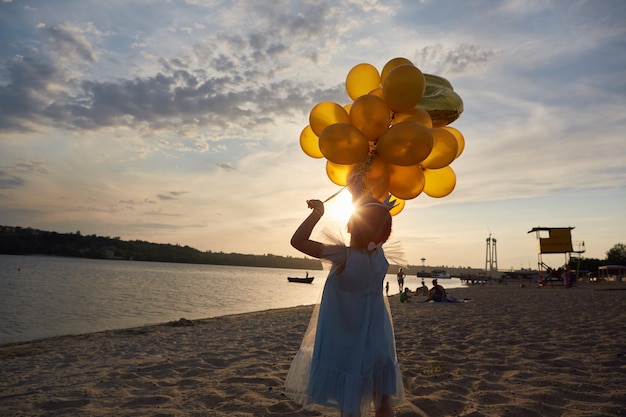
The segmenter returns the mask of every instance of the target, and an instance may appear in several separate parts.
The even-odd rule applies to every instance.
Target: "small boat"
[[[314,278],[313,276],[309,276],[305,277],[289,277],[287,278],[289,282],[304,283],[313,283],[311,282],[315,279]]]
[[[430,275],[431,278],[438,279],[436,278],[442,279],[446,279],[451,278],[451,276],[446,270],[442,269],[433,269]]]

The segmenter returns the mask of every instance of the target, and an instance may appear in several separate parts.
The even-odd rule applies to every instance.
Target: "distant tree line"
[[[287,257],[268,254],[262,255],[201,251],[191,247],[169,244],[160,244],[137,240],[129,241],[122,240],[118,237],[105,237],[93,235],[82,236],[80,232],[72,233],[60,233],[28,228],[5,226],[0,226],[0,253],[4,254],[25,255],[37,254],[98,259],[111,259],[202,264],[300,269],[322,270],[321,263],[318,259]]]
[[[576,257],[571,257],[569,267],[574,270],[587,271],[596,275],[599,266],[610,265],[621,265],[626,266],[626,244],[618,243],[606,252],[606,258],[602,260],[595,258],[589,258],[581,257],[580,259]]]
[[[0,226],[0,254],[30,255],[34,254],[103,259],[112,259],[222,265],[321,270],[321,263],[318,259],[287,257],[269,254],[259,255],[203,251],[187,246],[160,244],[137,240],[125,241],[117,237],[105,237],[93,235],[84,236],[78,231],[74,233],[60,233],[20,227]],[[606,252],[605,260],[590,258],[570,258],[570,267],[575,270],[597,273],[598,267],[604,265],[626,265],[626,245],[619,243]],[[424,268],[413,265],[409,265],[404,267],[407,275],[414,275]],[[466,273],[481,271],[478,269],[467,267],[459,271]],[[399,266],[391,264],[388,272],[396,273]]]

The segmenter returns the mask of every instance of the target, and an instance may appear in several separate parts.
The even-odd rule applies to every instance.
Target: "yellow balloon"
[[[412,122],[401,122],[388,129],[380,138],[377,142],[376,147],[377,151],[387,162],[395,165],[406,166],[416,165],[420,163],[431,153],[433,146],[433,137],[430,129],[420,123]]]
[[[350,123],[350,118],[348,112],[339,104],[332,102],[319,102],[311,111],[309,117],[309,123],[314,133],[318,136],[320,136],[323,130],[329,126],[338,123]]]
[[[397,57],[397,58],[392,59],[385,64],[381,73],[381,83],[385,83],[384,82],[387,76],[392,70],[398,66],[403,65],[413,65],[413,63],[409,60],[405,58],[401,57]]]
[[[465,145],[465,141],[464,137],[461,132],[457,129],[453,127],[449,126],[445,126],[442,128],[448,131],[454,135],[456,139],[458,144],[458,148],[456,158],[458,158],[462,153],[464,149]]]
[[[409,200],[415,198],[424,190],[425,180],[422,168],[418,165],[408,166],[399,166],[390,164],[388,165],[390,181],[389,182],[389,192],[393,195],[405,200]]]
[[[366,94],[361,96],[354,101],[350,111],[350,116],[351,124],[361,131],[369,141],[374,141],[380,137],[389,127],[390,123],[390,112],[383,99],[373,95]]]
[[[428,112],[418,107],[414,107],[406,111],[399,113],[395,113],[392,121],[392,125],[402,122],[407,121],[411,121],[420,123],[424,125],[429,128],[432,128],[432,120]]]
[[[349,175],[355,165],[341,165],[333,163],[334,162],[326,161],[326,172],[329,179],[335,184],[341,186],[347,186],[348,182]]]
[[[384,82],[383,87],[384,99],[390,109],[395,112],[402,112],[410,109],[418,105],[424,93],[425,81],[423,74],[418,68],[412,65],[400,65],[393,69],[387,76]]]
[[[377,96],[382,99],[384,99],[384,95],[382,87],[379,87],[369,92],[368,94]]]
[[[319,140],[318,136],[314,134],[313,130],[311,128],[308,124],[302,131],[300,137],[300,145],[303,151],[309,156],[313,158],[322,158],[323,156],[319,147]]]
[[[431,153],[421,162],[422,168],[433,169],[439,169],[448,165],[456,158],[458,150],[458,142],[454,135],[449,131],[442,128],[433,128],[431,131],[433,138],[433,145]]]
[[[380,75],[377,69],[370,64],[362,63],[353,67],[349,72],[346,79],[346,89],[348,94],[352,100],[355,100],[362,95],[367,94],[372,90],[379,87],[381,82]]]
[[[349,165],[365,161],[369,152],[369,142],[360,131],[349,123],[338,123],[329,126],[324,129],[319,138],[320,149],[325,158],[336,164],[343,165]]]
[[[456,176],[451,167],[447,166],[440,169],[425,169],[424,174],[425,180],[424,193],[433,198],[439,198],[447,196],[454,190],[456,183]]]

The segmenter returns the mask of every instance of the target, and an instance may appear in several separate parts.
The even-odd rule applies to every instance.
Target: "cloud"
[[[18,176],[9,174],[1,170],[0,171],[0,189],[5,189],[18,187],[23,185],[27,182],[24,179]]]
[[[49,174],[49,170],[46,167],[45,162],[38,160],[26,161],[22,160],[15,163],[15,169],[22,172],[38,174]]]
[[[52,95],[50,88],[54,81],[59,79],[59,73],[56,67],[48,62],[39,61],[27,56],[16,56],[7,62],[6,71],[8,80],[0,85],[0,131],[33,131],[35,123],[46,120],[45,112]]]
[[[174,200],[178,199],[178,197],[184,194],[186,194],[189,192],[185,191],[179,192],[176,191],[172,191],[166,194],[159,194],[158,193],[157,198],[163,201]]]
[[[224,170],[225,171],[232,171],[236,170],[236,168],[228,164],[222,163],[216,163],[215,165]]]
[[[143,214],[151,216],[156,216],[175,217],[186,217],[178,213],[167,213],[160,211],[146,211],[148,212],[144,212]]]
[[[48,27],[44,25],[40,26],[45,33],[49,41],[51,46],[55,50],[55,55],[62,59],[63,63],[72,62],[76,60],[83,61],[89,64],[95,64],[97,61],[97,53],[92,47],[89,41],[84,35],[85,31],[74,25],[67,23],[63,23],[53,27]]]
[[[183,69],[179,61],[163,61],[165,66],[163,72],[143,78],[109,81],[85,80],[80,83],[80,92],[61,81],[64,70],[48,62],[36,60],[32,57],[22,57],[15,60],[9,68],[9,82],[0,89],[0,130],[31,131],[33,121],[75,130],[95,130],[108,127],[122,127],[139,128],[147,124],[151,130],[174,129],[186,129],[213,126],[230,127],[234,121],[249,128],[273,123],[274,119],[294,110],[302,112],[312,104],[312,99],[290,80],[253,85],[253,80],[267,78],[267,71],[253,73],[243,70],[233,70],[231,63],[223,63],[219,60],[213,61],[215,76],[208,76],[201,70],[189,68]],[[221,73],[219,69],[221,65],[231,67],[229,73]]]
[[[489,63],[497,54],[497,52],[489,48],[480,45],[462,44],[449,48],[445,48],[439,44],[434,45],[427,45],[417,51],[414,64],[421,68],[426,68],[436,74],[451,74],[467,72],[478,66]]]
[[[177,199],[173,196],[169,195],[158,194],[160,195],[157,195],[157,198],[161,200],[167,201],[168,200],[172,200]]]
[[[21,187],[26,185],[28,181],[24,178],[30,175],[45,175],[50,173],[42,161],[31,161],[21,160],[17,162],[9,169],[10,173],[4,170],[0,169],[0,189],[5,189]]]

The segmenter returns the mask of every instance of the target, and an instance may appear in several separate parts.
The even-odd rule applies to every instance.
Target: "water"
[[[12,343],[70,334],[80,334],[169,322],[181,318],[196,319],[318,303],[326,277],[327,271],[308,271],[316,277],[312,284],[288,283],[287,276],[304,276],[305,271],[269,268],[98,260],[56,257],[0,255],[0,344]],[[399,293],[395,275],[388,275],[386,279],[390,284],[389,295]],[[414,290],[422,281],[416,277],[405,277],[405,286]],[[447,288],[461,287],[461,281],[455,278],[440,282]]]

